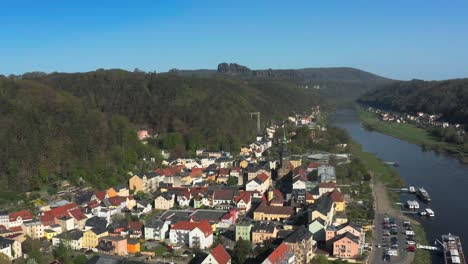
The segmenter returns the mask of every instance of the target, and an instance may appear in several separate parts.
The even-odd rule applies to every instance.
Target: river
[[[440,154],[433,151],[423,151],[420,146],[377,132],[365,130],[362,125],[356,112],[350,109],[340,109],[329,118],[333,124],[346,130],[355,141],[361,144],[364,150],[375,154],[382,160],[396,162],[401,166],[394,168],[399,172],[407,186],[412,185],[417,187],[422,186],[427,190],[433,200],[429,206],[434,210],[436,216],[432,219],[416,217],[423,224],[428,240],[432,243],[436,239],[440,239],[440,235],[450,232],[461,237],[464,247],[464,253],[468,253],[468,165],[461,163],[456,159],[444,154]],[[402,203],[411,198],[402,194]]]

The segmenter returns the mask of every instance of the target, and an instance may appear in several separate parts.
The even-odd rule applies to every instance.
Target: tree
[[[63,263],[67,264],[72,263],[72,259],[70,254],[71,250],[68,246],[61,242],[60,243],[53,251],[54,258],[55,258],[62,262]]]
[[[86,264],[86,263],[88,260],[86,256],[82,255],[80,255],[76,256],[73,260],[73,264]]]
[[[317,255],[313,258],[312,263],[317,264],[329,264],[328,258],[324,255],[321,254]]]
[[[241,264],[245,263],[246,260],[249,255],[251,254],[252,250],[252,244],[247,240],[240,239],[236,244],[234,248],[234,263]]]
[[[8,256],[6,254],[2,253],[0,253],[0,264],[10,264],[12,263]]]
[[[229,176],[227,180],[227,185],[232,186],[236,186],[237,184],[237,178],[233,176]]]

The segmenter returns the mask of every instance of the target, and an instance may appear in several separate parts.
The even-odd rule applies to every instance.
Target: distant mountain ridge
[[[220,76],[227,78],[247,80],[252,79],[259,79],[280,80],[294,83],[305,88],[314,88],[320,90],[319,93],[324,99],[335,102],[347,101],[348,102],[353,101],[366,92],[372,89],[387,85],[395,81],[391,79],[354,68],[347,67],[314,68],[292,69],[267,69],[253,70],[245,66],[235,63],[220,63],[216,70],[205,69],[195,70],[171,70],[171,72],[182,76],[201,76],[205,77]]]

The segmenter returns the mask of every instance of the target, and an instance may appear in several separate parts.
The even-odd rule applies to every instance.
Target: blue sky
[[[143,70],[160,72],[175,68],[184,69],[215,68],[219,62],[236,62],[254,69],[269,68],[290,68],[346,66],[358,68],[395,79],[440,79],[468,77],[468,1],[461,0],[439,1],[400,0],[312,1],[175,1],[101,1],[97,0],[65,1],[39,1],[5,0],[0,3],[0,74],[8,74],[39,70],[48,72],[57,71],[69,72],[88,71],[100,68],[120,68],[132,70],[137,67]]]

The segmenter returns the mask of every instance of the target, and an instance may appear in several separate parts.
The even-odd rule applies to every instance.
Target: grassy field
[[[446,152],[458,158],[464,162],[468,162],[468,153],[463,152],[460,147],[461,146],[441,141],[437,138],[433,136],[426,130],[419,128],[412,124],[404,123],[385,122],[378,119],[377,115],[358,107],[358,113],[365,127],[369,129],[375,130],[388,135],[419,145],[427,149]]]
[[[423,228],[419,222],[413,220],[412,222],[412,226],[416,236],[416,242],[419,244],[425,245],[429,245],[429,244],[426,238]],[[426,250],[421,249],[417,250],[416,249],[414,261],[411,263],[416,264],[422,264],[431,263],[431,259],[430,252]]]
[[[383,163],[384,162],[372,153],[363,151],[360,145],[352,144],[351,147],[351,154],[359,158],[365,164],[368,169],[372,171],[377,178],[377,180],[383,183],[386,187],[391,188],[401,188],[405,185],[400,175],[391,167]],[[399,194],[396,192],[388,192],[389,196],[391,200],[392,204],[396,206],[396,203],[399,202]]]

